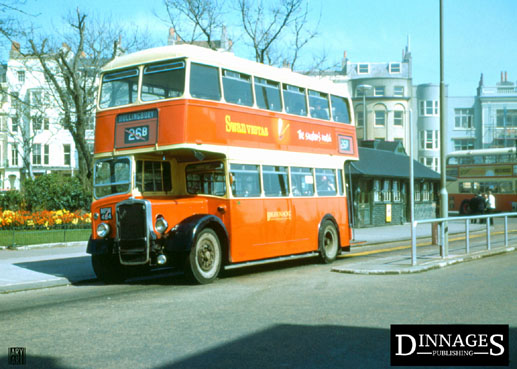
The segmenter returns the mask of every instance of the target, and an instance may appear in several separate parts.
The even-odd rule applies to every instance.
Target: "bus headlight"
[[[102,238],[106,237],[109,233],[110,231],[110,227],[108,224],[104,223],[100,223],[97,227],[96,231],[98,236]]]
[[[166,231],[168,227],[168,224],[166,220],[162,217],[158,217],[156,220],[155,225],[156,230],[161,234],[164,234]]]

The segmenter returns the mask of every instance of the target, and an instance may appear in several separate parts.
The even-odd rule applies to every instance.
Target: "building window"
[[[385,202],[391,202],[391,181],[389,180],[385,180],[383,181],[382,200]]]
[[[435,150],[439,149],[439,131],[435,130],[422,130],[424,131],[420,131],[420,149],[425,150]]]
[[[385,87],[383,86],[376,86],[374,89],[374,96],[384,96],[385,94]]]
[[[44,145],[44,150],[43,163],[46,165],[50,164],[49,163],[49,145]]]
[[[456,151],[469,150],[473,150],[474,148],[474,140],[468,139],[453,139],[454,146],[454,150]]]
[[[439,168],[439,158],[433,157],[421,157],[420,159],[420,163],[433,170],[437,172],[438,172]]]
[[[16,167],[19,165],[18,158],[18,152],[17,145],[15,144],[11,144],[11,166]]]
[[[43,124],[43,118],[41,117],[33,117],[32,120],[33,127],[33,131],[40,131],[42,128]]]
[[[438,116],[439,114],[439,102],[436,100],[424,100],[420,101],[420,115],[423,116]]]
[[[403,111],[399,110],[395,110],[394,113],[394,125],[398,126],[402,126],[403,124]]]
[[[378,126],[385,126],[386,116],[386,114],[384,110],[376,110],[375,113],[375,125]]]
[[[42,161],[42,155],[41,148],[41,144],[34,144],[33,148],[32,149],[32,164],[35,165],[41,165]]]
[[[392,188],[393,200],[395,202],[400,202],[401,200],[399,185],[399,182],[396,180],[394,180],[392,184]]]
[[[23,83],[25,82],[25,71],[18,71],[17,74],[18,82]]]
[[[369,72],[369,64],[359,64],[358,69],[358,73],[361,74],[368,74]]]
[[[420,202],[421,200],[421,187],[420,183],[416,183],[415,181],[414,186],[414,195],[415,199],[413,199],[417,202]]]
[[[32,106],[37,107],[41,106],[43,102],[43,92],[40,90],[32,90],[34,91],[30,91],[30,102]]]
[[[404,95],[404,87],[402,86],[395,86],[394,89],[394,96],[397,97],[403,97]]]
[[[430,199],[429,184],[426,182],[425,181],[422,185],[422,201],[429,201]]]
[[[71,145],[69,144],[65,144],[63,145],[64,151],[64,165],[70,166],[71,164]]]
[[[11,120],[11,129],[12,133],[18,133],[19,125],[19,121],[18,117],[13,117]]]
[[[506,109],[498,109],[497,112],[497,117],[496,122],[498,128],[502,128],[517,127],[517,110],[508,109],[504,108]]]
[[[11,105],[15,112],[19,113],[21,109],[21,102],[19,96],[19,92],[13,92],[11,95]]]
[[[389,67],[390,73],[400,73],[401,71],[401,67],[400,63],[390,63]]]
[[[364,127],[364,113],[362,109],[361,110],[357,110],[357,126],[360,127]]]
[[[380,202],[381,200],[380,181],[378,180],[374,180],[373,185],[373,201],[376,202]]]
[[[473,109],[454,109],[455,115],[455,129],[469,129],[473,128]]]

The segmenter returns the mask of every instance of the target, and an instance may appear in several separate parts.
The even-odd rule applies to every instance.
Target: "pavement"
[[[418,225],[417,232],[416,264],[412,263],[411,234],[410,224],[354,229],[351,252],[340,255],[338,261],[332,265],[332,272],[360,274],[395,274],[418,273],[454,264],[514,251],[517,244],[517,218],[511,218],[508,223],[509,237],[508,247],[504,247],[502,234],[504,229],[502,220],[496,220],[496,225],[491,228],[491,249],[487,247],[486,224],[470,224],[471,243],[469,253],[465,249],[464,232],[465,222],[449,222],[449,255],[445,257],[440,256],[440,247],[431,243],[431,225]],[[61,244],[54,244],[19,247],[15,249],[0,247],[0,294],[52,287],[69,285],[87,281],[95,281],[96,277],[91,266],[91,257],[86,252],[86,241]]]

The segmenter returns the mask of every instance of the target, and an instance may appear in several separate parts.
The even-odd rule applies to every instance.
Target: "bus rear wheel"
[[[318,238],[318,244],[320,256],[321,261],[326,264],[333,262],[337,257],[339,250],[339,239],[337,230],[335,224],[329,220],[325,220],[321,225]]]
[[[100,255],[92,255],[92,266],[95,273],[98,279],[107,284],[122,283],[127,277],[127,273],[123,265],[121,265],[118,259],[117,255],[105,254]]]
[[[217,277],[221,268],[222,260],[221,244],[219,238],[215,232],[209,228],[205,228],[197,235],[196,240],[190,251],[186,261],[185,271],[187,276],[192,282],[200,284],[205,284],[213,282]]]

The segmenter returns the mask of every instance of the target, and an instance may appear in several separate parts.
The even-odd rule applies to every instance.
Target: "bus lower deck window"
[[[314,196],[314,179],[312,169],[309,168],[293,167],[291,169],[291,176],[292,190],[293,196]]]
[[[232,194],[237,197],[260,197],[261,192],[260,187],[259,165],[237,164],[231,164],[230,168],[232,179]]]

